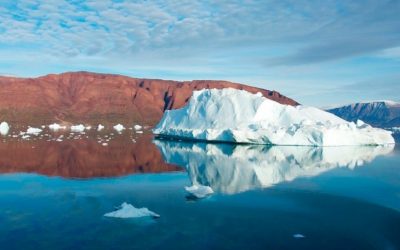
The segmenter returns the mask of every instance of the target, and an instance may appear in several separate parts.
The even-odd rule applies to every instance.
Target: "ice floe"
[[[131,218],[146,217],[148,216],[157,218],[161,216],[153,212],[146,208],[137,208],[132,205],[128,203],[124,202],[118,209],[118,210],[104,214],[104,216],[108,217],[121,218]]]
[[[66,126],[61,126],[60,124],[54,123],[49,125],[49,129],[53,131],[57,131],[61,129],[66,129]]]
[[[118,124],[114,126],[113,125],[114,130],[116,130],[117,132],[121,132],[126,129],[125,128],[122,124]]]
[[[105,128],[102,124],[98,124],[97,129],[97,131],[100,131],[104,129]]]
[[[134,124],[134,129],[137,130],[142,130],[143,128],[143,126],[136,124],[135,126]]]
[[[199,199],[204,198],[214,193],[214,192],[211,187],[197,184],[193,184],[193,185],[189,187],[185,187],[185,190],[191,194],[192,195]]]
[[[25,134],[37,135],[40,134],[43,130],[39,128],[32,127],[28,127],[27,132],[26,130]]]
[[[153,130],[155,134],[164,136],[188,139],[242,143],[285,145],[337,146],[342,145],[370,145],[393,144],[394,140],[390,132],[382,129],[372,127],[360,121],[356,123],[346,121],[332,114],[313,107],[284,105],[266,98],[259,93],[253,94],[246,91],[227,88],[222,90],[210,89],[195,91],[187,105],[180,109],[166,111],[160,122]]]
[[[293,237],[298,239],[303,238],[304,238],[306,237],[302,234],[294,234]]]
[[[72,125],[70,128],[72,132],[83,132],[85,130],[85,126],[82,124],[78,124],[80,125]]]
[[[0,123],[0,134],[4,136],[5,135],[7,135],[10,129],[10,127],[8,123],[4,121]]]

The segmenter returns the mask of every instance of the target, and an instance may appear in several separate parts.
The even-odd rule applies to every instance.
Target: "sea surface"
[[[154,138],[148,130],[142,134],[127,130],[120,134],[112,131],[79,133],[56,133],[49,131],[23,139],[17,136],[0,137],[0,249],[400,249],[400,148],[395,146],[377,147],[308,147],[212,144],[163,140]],[[104,214],[115,211],[124,201],[138,208],[146,207],[161,217],[123,218],[104,217]],[[203,198],[198,198],[184,189],[193,185],[210,186],[214,193]]]

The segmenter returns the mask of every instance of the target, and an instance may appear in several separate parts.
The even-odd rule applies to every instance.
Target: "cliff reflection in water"
[[[103,146],[93,139],[65,140],[61,142],[55,141],[38,140],[34,141],[23,141],[11,140],[4,142],[0,142],[0,173],[36,173],[51,176],[59,176],[69,178],[80,178],[103,177],[120,176],[135,173],[147,173],[177,171],[182,171],[182,168],[165,163],[157,147],[153,144],[151,135],[146,135],[138,138],[136,143],[121,136],[110,142],[108,146]]]
[[[290,181],[300,177],[315,176],[332,169],[342,167],[353,169],[371,161],[378,156],[388,154],[393,151],[394,145],[373,147],[374,146],[336,147],[316,147],[282,146],[243,145],[221,144],[214,144],[178,142],[163,140],[155,140],[166,162],[170,164],[175,164],[186,168],[193,184],[198,184],[209,186],[216,192],[232,194],[258,188],[268,187],[278,183]]]

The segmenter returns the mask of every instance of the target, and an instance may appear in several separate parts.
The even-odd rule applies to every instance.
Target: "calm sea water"
[[[55,141],[56,136],[26,140],[6,138],[0,142],[0,249],[400,249],[400,149],[396,147],[338,147],[332,148],[239,146],[223,144],[190,143],[156,140],[146,133],[141,135],[82,135],[80,139],[66,139]],[[124,201],[138,207],[145,207],[161,215],[157,220],[149,217],[126,219],[103,217]],[[204,199],[194,199],[183,188],[194,183],[209,186],[214,190],[214,194]],[[105,138],[111,138],[104,146]]]

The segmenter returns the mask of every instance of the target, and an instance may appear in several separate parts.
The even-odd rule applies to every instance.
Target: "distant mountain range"
[[[265,97],[284,104],[297,105],[297,102],[277,92],[226,81],[198,80],[181,82],[168,80],[131,78],[124,75],[102,74],[87,72],[69,72],[60,74],[52,74],[36,78],[0,77],[0,121],[6,121],[12,124],[25,124],[32,125],[49,124],[54,122],[61,123],[87,123],[91,124],[104,123],[139,123],[149,125],[155,125],[162,116],[165,110],[179,108],[185,105],[194,91],[206,88],[233,88],[246,90],[253,93],[261,92]]]
[[[346,120],[351,121],[355,121],[359,119],[373,126],[378,127],[385,128],[400,127],[400,103],[392,101],[375,101],[371,102],[364,102],[351,104],[338,107],[332,108],[325,110],[336,115]]]

